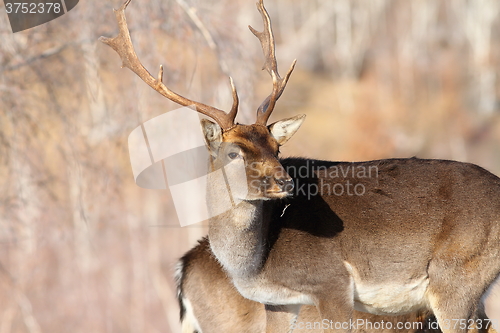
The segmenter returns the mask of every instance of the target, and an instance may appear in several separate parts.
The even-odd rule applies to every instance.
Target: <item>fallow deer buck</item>
[[[124,13],[129,0],[116,13],[120,31],[118,37],[101,39],[119,54],[124,64],[160,94],[181,105],[194,107],[197,111],[212,118],[216,122],[202,121],[202,128],[211,157],[209,162],[212,172],[233,160],[244,161],[249,191],[234,208],[209,220],[209,236],[211,249],[241,295],[248,299],[265,304],[267,312],[267,332],[287,332],[289,314],[296,314],[301,304],[316,305],[322,319],[331,320],[331,325],[324,332],[349,332],[354,309],[374,314],[398,315],[419,310],[431,310],[444,333],[453,333],[483,330],[486,325],[479,307],[481,297],[500,271],[500,178],[475,165],[445,160],[393,159],[351,163],[292,158],[282,160],[278,158],[279,148],[298,130],[304,119],[303,115],[265,125],[285,87],[294,65],[283,78],[278,73],[270,20],[261,0],[258,5],[264,24],[263,33],[250,28],[261,42],[266,60],[264,66],[273,78],[273,91],[257,109],[257,122],[251,125],[242,125],[234,122],[238,107],[238,97],[232,81],[233,106],[228,113],[214,107],[190,100],[168,89],[162,82],[163,67],[155,79],[141,64],[132,45]],[[227,187],[210,178],[207,193],[209,211],[219,212],[222,204],[220,200]]]
[[[266,315],[264,305],[245,298],[238,293],[220,264],[211,251],[208,238],[203,238],[194,248],[189,251],[180,259],[176,268],[176,278],[178,298],[181,316],[182,333],[261,333],[265,331],[266,323]],[[396,316],[380,316],[354,310],[353,315],[354,328],[353,333],[395,333],[399,332],[418,333],[441,333],[432,315],[427,311]],[[291,327],[294,333],[320,333],[325,322],[320,317],[315,307],[311,305],[301,306],[300,312],[295,323]]]

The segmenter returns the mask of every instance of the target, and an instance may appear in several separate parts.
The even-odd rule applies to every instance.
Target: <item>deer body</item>
[[[302,304],[313,304],[319,311],[321,318],[340,324],[329,327],[324,331],[349,332],[354,309],[380,314],[398,315],[421,310],[432,310],[444,333],[474,331],[484,329],[487,324],[475,321],[482,318],[479,307],[481,297],[500,271],[500,179],[476,165],[443,160],[399,159],[352,163],[331,162],[302,159],[278,160],[279,148],[301,127],[304,115],[266,124],[289,79],[295,61],[283,79],[278,73],[271,22],[262,0],[256,4],[264,22],[264,31],[251,30],[260,41],[266,60],[264,66],[273,79],[273,90],[258,108],[256,123],[249,126],[235,123],[238,106],[237,92],[231,79],[233,103],[228,113],[214,107],[190,100],[168,89],[163,83],[163,66],[155,79],[141,64],[133,48],[124,13],[130,0],[115,12],[121,33],[117,37],[100,39],[120,54],[123,64],[159,93],[178,104],[190,107],[216,121],[202,120],[202,127],[213,171],[229,165],[244,166],[248,191],[234,192],[236,196],[232,209],[224,211],[221,191],[228,191],[226,184],[214,178],[213,173],[208,176],[208,209],[219,214],[209,220],[210,248],[242,296],[266,305],[267,332],[289,332],[289,316],[296,315]]]
[[[181,311],[182,333],[231,333],[235,332],[244,333],[260,333],[265,331],[266,325],[266,313],[263,304],[255,302],[243,297],[237,292],[229,278],[211,251],[209,240],[205,238],[179,260],[176,272],[177,286]],[[432,320],[430,312],[415,313],[399,316],[378,316],[362,312],[354,311],[353,316],[353,321],[360,324],[354,328],[353,332],[365,333],[424,332],[441,332],[437,329],[431,329],[437,324]],[[322,319],[315,307],[306,305],[300,309],[300,313],[294,325],[293,333],[321,333],[323,324]]]
[[[500,198],[500,179],[476,165],[449,161],[416,159],[412,158],[353,163],[341,163],[293,159],[282,160],[282,165],[293,178],[296,186],[322,184],[325,189],[333,189],[334,184],[361,184],[365,189],[363,195],[337,195],[333,193],[301,193],[297,189],[293,196],[285,199],[244,201],[232,210],[210,220],[209,234],[212,251],[228,273],[239,292],[246,298],[269,305],[313,304],[317,306],[323,318],[341,322],[349,321],[353,309],[380,315],[401,315],[417,311],[432,311],[443,319],[461,319],[472,320],[482,295],[500,271],[500,203],[491,202],[491,198]],[[372,178],[356,178],[356,174],[338,175],[335,169],[370,170],[378,170]],[[294,175],[292,171],[315,164],[307,169],[307,178]]]

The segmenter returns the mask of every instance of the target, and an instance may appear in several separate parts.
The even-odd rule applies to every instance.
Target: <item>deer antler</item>
[[[114,10],[119,28],[119,35],[113,38],[100,37],[99,40],[111,47],[118,53],[122,61],[122,67],[127,67],[140,77],[146,83],[155,90],[165,97],[178,104],[189,107],[194,107],[196,111],[208,116],[215,120],[220,125],[223,130],[230,130],[234,125],[234,120],[236,116],[239,102],[236,90],[232,78],[230,78],[233,99],[233,103],[230,112],[228,113],[214,107],[190,100],[170,90],[163,83],[163,65],[160,68],[157,80],[147,71],[140,61],[133,46],[126,20],[125,11],[131,0],[127,0],[118,10]]]
[[[266,69],[273,79],[273,91],[264,101],[259,107],[257,111],[257,119],[256,124],[266,125],[271,113],[272,113],[276,102],[278,100],[285,88],[288,80],[295,66],[296,60],[294,60],[290,68],[284,78],[281,78],[278,72],[275,51],[275,45],[270,18],[263,4],[263,0],[259,0],[257,7],[261,14],[264,25],[264,29],[261,33],[250,26],[248,27],[254,35],[260,40],[265,58],[265,62],[262,69]]]

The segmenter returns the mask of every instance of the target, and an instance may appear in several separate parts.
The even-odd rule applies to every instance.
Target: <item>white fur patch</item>
[[[234,284],[241,295],[248,299],[258,302],[271,305],[286,305],[299,304],[312,305],[313,302],[310,296],[296,291],[283,286],[266,282],[256,280],[243,282],[234,280]]]
[[[182,280],[183,272],[183,263],[182,261],[178,261],[175,266],[174,277],[177,287],[177,297],[180,297],[181,290],[180,288],[180,284]]]
[[[184,266],[182,261],[178,261],[175,267],[175,271],[174,276],[177,286],[177,295],[181,300],[182,305],[185,309],[185,313],[181,323],[182,333],[192,333],[196,331],[202,333],[202,331],[193,310],[193,308],[190,302],[181,292],[180,284],[182,280],[183,274],[183,266]]]
[[[427,300],[426,291],[429,284],[428,275],[413,279],[405,283],[390,282],[382,284],[371,283],[370,281],[363,281],[360,277],[355,268],[347,262],[344,263],[352,276],[354,284],[353,292],[354,294],[354,307],[356,310],[370,313],[378,315],[395,315],[408,313],[427,308]]]
[[[182,333],[192,333],[196,331],[200,333],[202,333],[202,331],[193,310],[193,308],[189,300],[189,299],[183,297],[182,302],[186,310],[185,315],[182,321]]]

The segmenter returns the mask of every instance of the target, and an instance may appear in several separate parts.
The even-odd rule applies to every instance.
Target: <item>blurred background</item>
[[[112,49],[97,41],[99,36],[114,36],[118,31],[112,9],[120,7],[121,1],[84,1],[63,17],[24,32],[12,34],[4,8],[0,3],[0,333],[119,332],[180,332],[173,276],[175,261],[207,233],[206,223],[180,228],[168,190],[144,190],[134,184],[127,148],[127,136],[141,123],[178,107],[155,92],[127,69],[120,69],[121,62]],[[283,75],[294,58],[298,58],[297,67],[270,121],[303,113],[308,115],[303,127],[282,150],[283,154],[352,161],[396,157],[444,158],[476,163],[500,176],[500,0],[266,0],[266,5],[273,21],[280,69]],[[262,23],[253,0],[133,0],[126,13],[137,53],[146,68],[156,75],[160,63],[165,67],[164,83],[182,95],[227,110],[232,103],[227,75],[233,76],[241,98],[239,122],[252,123],[256,108],[271,91],[271,78],[261,69],[263,58],[258,40],[246,29],[249,24],[261,31]],[[493,292],[488,300],[488,315],[500,319],[500,309],[495,307],[500,294]]]

